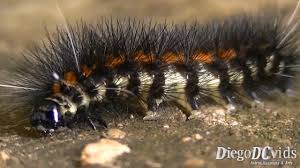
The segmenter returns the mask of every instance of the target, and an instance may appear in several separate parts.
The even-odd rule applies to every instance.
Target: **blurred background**
[[[61,17],[56,7],[57,3],[63,11],[64,15],[71,24],[81,19],[88,22],[92,23],[104,16],[116,18],[133,17],[142,19],[163,20],[178,22],[186,22],[194,20],[207,20],[213,17],[220,17],[225,16],[243,11],[249,11],[256,12],[258,6],[275,6],[279,8],[292,7],[296,5],[296,0],[253,0],[249,1],[241,0],[42,0],[28,0],[24,1],[14,0],[1,0],[0,3],[0,65],[3,67],[10,65],[14,65],[14,61],[10,58],[18,58],[27,46],[35,42],[41,41],[45,36],[46,28],[52,33],[56,26],[61,26],[63,22]]]

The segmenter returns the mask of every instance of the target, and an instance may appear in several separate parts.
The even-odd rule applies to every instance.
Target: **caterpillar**
[[[217,19],[206,23],[194,22],[190,24],[175,24],[146,22],[133,19],[116,20],[104,19],[95,25],[81,23],[76,26],[70,26],[66,24],[64,29],[57,29],[56,34],[48,34],[48,41],[41,45],[37,45],[24,53],[24,59],[18,63],[11,75],[10,80],[2,80],[0,85],[6,94],[13,99],[13,108],[28,106],[32,109],[30,119],[32,126],[42,133],[50,134],[61,127],[70,127],[79,122],[87,122],[92,128],[96,129],[95,123],[107,128],[107,122],[101,117],[107,112],[98,107],[105,103],[111,104],[122,101],[141,107],[144,120],[155,120],[160,104],[167,102],[176,106],[190,119],[196,118],[201,112],[201,107],[206,104],[221,103],[226,105],[228,112],[235,112],[240,101],[239,96],[244,93],[247,98],[256,103],[263,103],[259,94],[277,89],[284,93],[291,93],[295,82],[297,62],[299,58],[298,36],[298,26],[299,22],[295,22],[295,15],[299,6],[299,1],[297,7],[289,18],[269,12],[263,12],[259,14],[240,14],[221,19]]]

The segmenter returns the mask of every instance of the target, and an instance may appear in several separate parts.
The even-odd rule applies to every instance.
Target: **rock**
[[[201,159],[191,158],[193,159],[189,159],[184,162],[184,167],[189,168],[200,168],[205,166],[205,161]]]
[[[160,163],[149,160],[147,160],[146,163],[149,167],[154,168],[161,168],[162,166]]]
[[[265,109],[266,113],[271,113],[272,111],[272,109],[271,108],[267,108]]]
[[[236,126],[240,124],[236,121],[232,121],[230,125],[232,126]]]
[[[0,159],[4,161],[11,159],[10,158],[8,154],[6,152],[2,151],[0,153]]]
[[[130,117],[130,119],[134,119],[134,115],[131,114]]]
[[[226,112],[225,109],[221,108],[217,108],[215,111],[215,114],[219,116],[225,116]]]
[[[190,137],[184,137],[183,139],[182,137],[182,142],[186,142],[184,143],[189,142],[193,139]]]
[[[182,142],[186,143],[189,142],[194,142],[199,141],[203,139],[203,136],[197,133],[198,134],[194,134],[191,136],[183,137],[182,140]]]
[[[120,123],[116,125],[120,128],[123,128],[124,126],[124,125]]]
[[[203,136],[199,134],[195,134],[191,137],[194,137],[192,138],[198,141],[203,139]]]
[[[0,166],[1,168],[16,167],[24,167],[24,164],[23,166],[19,159],[8,154],[4,151],[0,151]]]
[[[86,145],[82,152],[81,157],[81,165],[84,166],[99,165],[103,166],[112,167],[111,166],[117,157],[125,153],[130,153],[130,148],[126,145],[124,145],[114,140],[106,139],[101,139],[100,141]]]
[[[146,111],[146,116],[143,117],[143,120],[146,121],[154,121],[158,120],[160,116],[157,112],[149,111],[147,113]]]
[[[109,129],[107,132],[108,139],[109,138],[117,139],[121,139],[125,138],[126,134],[125,132],[119,129]]]
[[[202,115],[201,111],[197,110],[193,110],[192,112],[191,110],[191,114],[188,118],[189,120],[196,119],[201,119],[203,117],[203,113]]]
[[[169,130],[170,126],[166,124],[163,126],[163,129],[167,130],[168,128]]]

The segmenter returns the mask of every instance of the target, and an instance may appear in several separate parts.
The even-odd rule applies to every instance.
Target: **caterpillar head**
[[[63,120],[62,113],[61,113],[59,104],[53,101],[49,100],[44,100],[37,106],[33,109],[33,112],[31,118],[31,122],[32,126],[36,128],[39,131],[46,133],[50,133],[52,132],[60,126],[64,125]]]
[[[55,80],[52,86],[52,92],[50,97],[46,98],[41,102],[34,107],[32,113],[31,122],[33,127],[34,127],[39,131],[43,133],[50,134],[60,127],[71,127],[74,122],[81,112],[86,111],[86,108],[90,106],[91,98],[97,98],[97,101],[101,101],[106,92],[104,84],[105,85],[104,81],[97,82],[99,86],[96,87],[92,81],[86,78],[81,79],[79,83],[76,74],[72,72],[68,72],[64,74],[64,79],[60,81],[60,77],[54,72],[53,75]]]
[[[43,133],[50,134],[56,130],[57,129],[61,127],[67,126],[68,124],[73,118],[77,110],[77,106],[66,99],[64,99],[60,97],[56,97],[54,98],[46,98],[33,108],[31,119],[31,123],[33,127],[37,129],[38,131]]]

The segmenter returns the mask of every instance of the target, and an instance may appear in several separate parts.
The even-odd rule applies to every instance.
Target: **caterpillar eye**
[[[45,133],[50,134],[56,130],[59,127],[63,126],[63,117],[61,113],[59,104],[56,103],[56,102],[49,100],[44,100],[44,101],[34,108],[33,111],[31,118],[31,122],[32,126],[36,128],[39,131]]]

